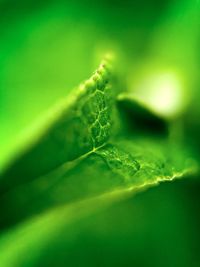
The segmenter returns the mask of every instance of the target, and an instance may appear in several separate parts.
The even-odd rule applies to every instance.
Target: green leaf
[[[70,95],[49,112],[45,118],[34,129],[30,129],[17,154],[12,162],[8,164],[1,180],[1,192],[7,191],[11,187],[38,177],[45,174],[66,162],[74,160],[92,151],[105,144],[109,137],[112,125],[112,117],[113,99],[111,98],[112,90],[112,77],[109,73],[109,63],[102,63],[93,76],[82,85],[74,90]]]
[[[158,134],[145,130],[137,123],[132,125],[132,121],[139,116],[139,121],[158,122],[163,125],[163,121],[128,97],[118,97],[119,87],[113,74],[110,60],[106,60],[87,82],[76,89],[46,117],[24,144],[17,156],[5,169],[0,180],[1,198],[1,208],[0,225],[2,230],[12,226],[8,232],[4,234],[0,240],[0,261],[3,266],[37,266],[42,258],[46,257],[44,252],[50,242],[54,242],[54,238],[62,238],[62,234],[67,231],[68,227],[79,219],[95,212],[99,209],[138,191],[158,184],[163,181],[169,181],[195,172],[196,166],[194,159],[188,150],[173,140],[158,127],[156,131]]]
[[[162,263],[166,267],[171,263],[177,262],[177,265],[186,267],[194,258],[196,251],[187,249],[197,245],[199,240],[195,230],[192,232],[189,226],[193,227],[197,224],[195,211],[198,211],[197,198],[200,183],[185,179],[185,181],[169,183],[164,183],[158,187],[150,189],[146,192],[132,197],[132,192],[129,193],[130,198],[124,200],[120,194],[114,197],[124,201],[113,204],[114,196],[104,197],[97,199],[91,199],[90,201],[69,205],[45,214],[32,220],[26,222],[1,237],[0,244],[0,254],[2,266],[65,266],[66,264],[70,266],[94,266],[101,261],[101,266],[120,266],[126,263],[132,262],[141,263],[141,266],[149,266],[153,263],[158,265]],[[169,248],[170,243],[171,256],[163,263],[163,257]],[[190,193],[192,190],[193,200],[191,201]],[[147,257],[142,257],[145,249]],[[107,206],[108,203],[112,203],[112,206]],[[172,243],[172,238],[177,241]],[[151,261],[149,264],[149,257],[151,257]]]

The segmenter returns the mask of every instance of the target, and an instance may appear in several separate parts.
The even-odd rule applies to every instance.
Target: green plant
[[[173,263],[178,266],[198,266],[199,261],[196,257],[196,246],[199,238],[195,239],[194,221],[199,222],[199,218],[191,207],[198,203],[196,190],[199,186],[198,178],[199,171],[198,134],[200,129],[197,125],[199,108],[189,98],[198,98],[199,93],[193,89],[190,96],[181,88],[182,95],[186,94],[186,100],[176,99],[176,92],[180,93],[176,78],[178,74],[166,68],[163,75],[161,65],[167,61],[162,54],[156,59],[151,59],[152,55],[144,59],[134,80],[136,90],[133,92],[124,79],[128,76],[132,81],[131,67],[133,55],[129,58],[122,55],[121,49],[115,49],[117,57],[107,54],[93,75],[79,86],[70,91],[63,92],[64,98],[44,115],[40,115],[36,123],[22,135],[21,140],[2,135],[2,140],[11,140],[3,147],[1,159],[0,198],[1,207],[0,220],[0,266],[29,266],[169,266]],[[195,75],[189,68],[197,69],[191,51],[188,55],[190,64],[181,59],[175,66],[182,65],[182,71],[189,77],[191,86],[198,83]],[[18,30],[24,36],[42,20],[48,21],[48,16],[54,14],[55,6],[50,6],[45,12],[33,17],[28,29]],[[186,23],[196,9],[186,1],[179,10],[185,14],[183,22]],[[90,70],[87,65],[84,75],[81,74],[82,65],[77,66],[77,74],[68,78],[70,87]],[[80,56],[79,63],[85,62],[85,51],[69,49],[79,54],[71,59],[72,65]],[[189,50],[193,51],[197,36],[195,19]],[[47,52],[46,61],[41,63],[38,75],[52,62]],[[75,8],[73,4],[68,6],[72,15],[77,9],[79,15],[84,17],[81,5]],[[56,29],[60,22],[55,19],[55,23],[51,24],[36,35],[41,36],[54,25]],[[98,39],[98,33],[86,27],[84,33],[94,33],[90,38]],[[22,52],[21,62],[26,61],[30,52],[33,59],[32,51]],[[66,41],[64,36],[55,46],[55,55],[59,54],[57,47]],[[157,34],[157,47],[164,47],[161,40],[162,34]],[[151,66],[159,70],[156,79],[149,70]],[[174,61],[178,52],[175,47],[169,55]],[[180,44],[185,32],[177,36],[176,45]],[[82,46],[90,47],[90,39],[84,39]],[[179,28],[175,23],[176,27],[167,29],[170,33]],[[55,7],[61,10],[66,5],[62,3]],[[169,91],[173,93],[169,100],[165,93]],[[73,37],[74,33],[69,24],[69,34]],[[13,121],[15,129],[22,127]],[[170,260],[166,255],[166,250],[170,250]],[[144,193],[137,194],[152,187],[156,187]],[[59,10],[61,21],[65,15]],[[67,47],[78,43],[73,40]],[[180,182],[173,182],[181,178],[187,178]],[[101,16],[97,16],[94,20],[101,21]],[[124,31],[123,35],[124,41],[128,33]],[[12,73],[12,67],[8,68],[8,73]],[[173,21],[173,16],[169,16],[169,21]],[[46,109],[50,104],[51,100],[48,104],[44,104]],[[162,98],[157,98],[161,91]],[[187,194],[190,187],[192,194]],[[11,64],[7,58],[7,65]]]

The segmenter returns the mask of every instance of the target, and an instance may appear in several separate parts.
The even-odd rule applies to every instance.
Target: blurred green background
[[[61,98],[66,97],[68,93],[82,81],[87,78],[96,67],[105,52],[114,51],[118,58],[119,68],[126,90],[134,93],[150,106],[154,111],[172,121],[178,118],[185,133],[185,139],[199,152],[200,144],[199,140],[200,132],[199,118],[200,114],[200,77],[199,73],[200,65],[200,2],[196,0],[159,0],[91,1],[87,0],[73,1],[28,1],[0,0],[0,145],[1,149],[0,158],[0,165],[3,165],[23,131]],[[181,181],[165,185],[151,190],[112,208],[111,211],[96,215],[80,226],[74,225],[67,238],[70,250],[65,243],[71,266],[200,266],[199,253],[200,246],[199,231],[200,220],[199,215],[199,183],[197,178],[195,181]],[[61,249],[63,243],[58,240],[47,251],[49,259],[39,266],[67,266],[62,261],[66,252]],[[51,258],[51,252],[57,248],[58,258]],[[163,93],[168,101],[162,104]]]

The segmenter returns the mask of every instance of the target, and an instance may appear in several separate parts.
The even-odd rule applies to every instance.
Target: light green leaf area
[[[4,167],[5,171],[1,180],[1,191],[7,191],[9,187],[38,177],[56,168],[62,164],[80,157],[87,153],[92,151],[105,144],[109,137],[111,130],[112,123],[113,97],[111,97],[112,91],[112,75],[109,75],[109,64],[102,63],[98,70],[94,74],[91,78],[77,88],[52,110],[35,126],[29,130],[24,137],[22,144],[18,146],[13,161],[8,163],[8,166]]]
[[[99,210],[103,207],[143,189],[156,185],[163,181],[169,181],[195,172],[195,161],[187,150],[170,138],[168,134],[157,126],[157,133],[139,130],[140,126],[135,119],[139,114],[140,121],[148,119],[148,124],[160,125],[161,119],[157,119],[151,114],[132,100],[119,98],[119,86],[113,74],[110,60],[106,59],[90,79],[76,89],[55,109],[47,116],[23,145],[21,150],[5,168],[0,180],[1,200],[1,208],[0,225],[2,230],[10,227],[0,238],[0,261],[2,266],[37,266],[46,255],[46,249],[49,243],[61,240],[63,235],[67,236],[73,223]]]

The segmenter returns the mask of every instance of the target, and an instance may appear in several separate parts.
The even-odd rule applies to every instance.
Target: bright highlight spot
[[[175,115],[179,113],[183,108],[183,90],[180,79],[178,77],[175,73],[160,73],[145,77],[145,79],[136,86],[135,91],[137,97],[155,112],[161,115],[166,117],[170,117]]]

